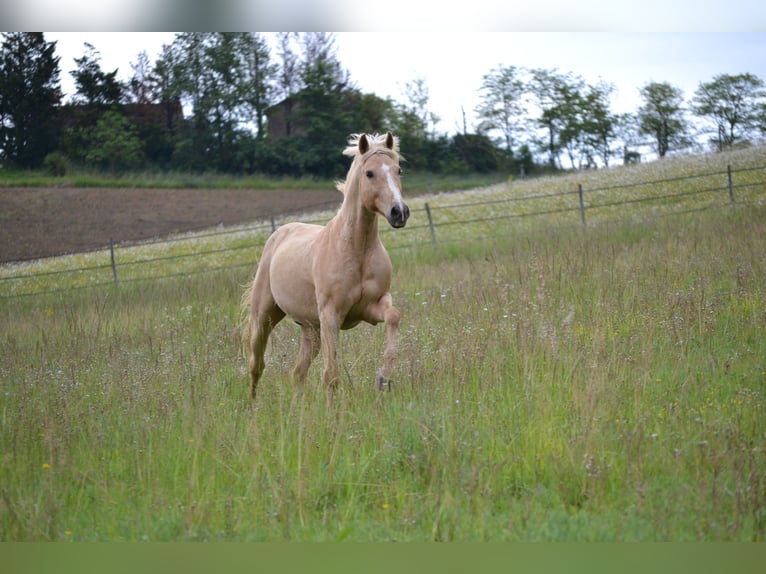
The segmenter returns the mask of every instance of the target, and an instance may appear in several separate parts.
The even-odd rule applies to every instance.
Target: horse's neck
[[[356,251],[364,251],[375,245],[378,234],[378,215],[365,209],[355,188],[349,187],[346,192],[343,203],[333,222],[343,239],[343,246]],[[355,186],[355,182],[350,182]]]

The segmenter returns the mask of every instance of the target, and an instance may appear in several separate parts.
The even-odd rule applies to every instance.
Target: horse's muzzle
[[[388,217],[388,220],[391,226],[395,228],[401,228],[405,226],[408,219],[410,215],[410,209],[406,204],[402,204],[401,209],[397,204],[392,207]]]

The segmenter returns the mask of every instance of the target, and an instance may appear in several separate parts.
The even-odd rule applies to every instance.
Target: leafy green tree
[[[392,100],[381,98],[374,94],[366,94],[356,90],[351,90],[346,93],[344,105],[348,112],[348,118],[350,129],[355,132],[376,133],[384,133],[392,129],[394,117],[394,104]]]
[[[714,126],[715,133],[710,140],[718,151],[732,147],[739,142],[748,142],[761,123],[766,93],[763,80],[752,74],[746,73],[737,75],[721,74],[714,77],[712,81],[700,83],[692,99],[692,108],[696,115],[709,119]]]
[[[132,125],[119,111],[109,110],[102,115],[92,132],[90,139],[90,147],[85,157],[87,163],[113,172],[136,167],[141,164],[142,158],[141,143]]]
[[[659,158],[663,158],[670,151],[688,146],[690,142],[688,135],[688,124],[684,116],[683,99],[683,91],[667,82],[650,82],[641,87],[639,92],[644,102],[637,112],[639,134],[652,137]]]
[[[507,153],[512,156],[517,141],[519,140],[522,129],[522,119],[527,114],[523,101],[526,90],[526,86],[522,77],[523,69],[512,66],[498,66],[482,77],[482,84],[479,90],[480,94],[480,103],[476,110],[480,120],[479,131],[483,132],[500,131]]]
[[[422,120],[412,108],[399,102],[392,102],[392,107],[390,119],[390,129],[400,138],[400,144],[406,158],[407,164],[410,169],[425,169],[429,165],[430,159],[425,152],[427,140]]]
[[[583,79],[569,74],[560,74],[555,70],[534,70],[532,78],[532,91],[541,113],[536,123],[548,133],[544,147],[548,153],[550,166],[555,167],[560,153],[565,150],[573,168],[577,167],[575,157],[582,148],[584,135],[583,126],[583,111],[585,107],[583,92],[585,85]]]
[[[582,146],[581,150],[589,165],[593,164],[593,156],[599,157],[605,166],[609,166],[610,159],[615,153],[613,146],[617,137],[618,125],[618,116],[611,111],[611,96],[614,91],[614,86],[607,83],[601,82],[595,85],[589,85],[582,96],[581,102],[582,106],[581,113]]]
[[[549,165],[554,168],[559,165],[559,155],[562,149],[567,143],[572,141],[572,136],[564,131],[569,121],[567,116],[570,112],[576,89],[572,84],[573,80],[571,75],[562,75],[555,69],[535,69],[531,71],[531,76],[528,86],[539,115],[533,119],[535,125],[543,129],[546,134],[541,138],[535,138],[539,146],[547,155]]]
[[[485,173],[494,171],[498,169],[497,149],[493,144],[490,138],[482,134],[456,134],[452,140],[452,146],[461,162],[461,172],[471,172]]]
[[[3,43],[0,49],[0,161],[7,161],[20,167],[31,168],[39,167],[47,154],[55,149],[57,134],[56,111],[62,97],[59,80],[59,58],[55,56],[55,42],[46,42],[42,33],[8,33],[3,35]]]
[[[220,171],[238,172],[252,164],[254,151],[250,131],[253,124],[260,139],[264,136],[263,115],[272,99],[272,81],[276,71],[271,63],[268,46],[263,37],[249,33],[211,33],[189,32],[177,35],[171,48],[165,51],[161,59],[161,75],[164,92],[170,97],[179,97],[191,110],[191,120],[181,137],[187,138],[187,142],[179,142],[176,158],[185,167],[196,169],[214,168]]]

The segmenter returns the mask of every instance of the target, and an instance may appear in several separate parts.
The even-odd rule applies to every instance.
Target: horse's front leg
[[[320,312],[320,337],[323,360],[323,380],[326,388],[327,396],[327,403],[328,407],[332,406],[333,399],[333,395],[339,381],[339,372],[337,362],[337,347],[339,338],[340,324],[340,320],[337,313],[334,309],[331,309]]]
[[[370,315],[374,322],[385,322],[386,330],[386,341],[383,356],[383,366],[377,373],[376,380],[376,384],[379,390],[383,390],[390,389],[391,384],[390,380],[396,353],[400,315],[399,310],[393,306],[391,294],[387,292],[377,303],[370,308]]]

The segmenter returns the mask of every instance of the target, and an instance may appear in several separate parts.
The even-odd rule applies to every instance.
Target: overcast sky
[[[482,77],[498,65],[534,68],[554,68],[581,76],[591,84],[602,80],[614,84],[618,90],[612,99],[615,112],[634,112],[640,103],[638,89],[649,81],[666,81],[682,89],[689,99],[700,82],[710,81],[717,74],[753,73],[766,81],[766,32],[683,32],[679,33],[601,32],[445,32],[342,32],[335,34],[338,58],[361,90],[407,103],[403,86],[417,77],[423,77],[429,90],[431,111],[441,118],[436,131],[451,133],[462,129],[462,109],[470,131],[474,125]],[[173,42],[174,33],[124,32],[67,32],[45,34],[49,41],[55,40],[60,61],[62,88],[69,97],[75,88],[70,73],[75,67],[73,59],[84,54],[84,42],[90,42],[101,54],[102,70],[119,69],[118,78],[128,80],[139,51],[146,50],[153,63],[163,44]]]

